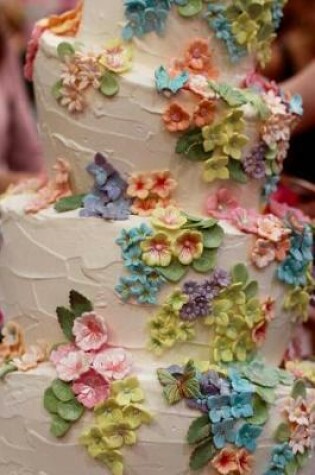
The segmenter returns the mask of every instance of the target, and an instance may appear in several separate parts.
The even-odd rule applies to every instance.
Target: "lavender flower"
[[[219,287],[222,288],[228,287],[231,283],[231,278],[229,273],[222,269],[216,269],[214,272],[212,277],[214,285]]]
[[[264,161],[266,152],[266,148],[264,144],[260,143],[252,149],[249,155],[246,156],[243,162],[243,166],[246,174],[252,178],[257,179],[261,179],[265,177],[266,172],[265,165]]]

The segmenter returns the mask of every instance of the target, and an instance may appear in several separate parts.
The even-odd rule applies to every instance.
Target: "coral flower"
[[[190,125],[190,116],[188,112],[177,103],[174,102],[167,108],[163,115],[163,119],[167,129],[171,132],[176,132],[183,131],[188,129]]]
[[[164,233],[160,232],[142,242],[141,247],[143,251],[142,260],[149,266],[156,266],[167,267],[171,262],[172,257],[171,246],[171,242],[168,236]]]
[[[236,199],[230,190],[224,188],[220,188],[217,192],[209,196],[207,200],[206,207],[207,211],[209,215],[219,219],[227,219],[230,217],[230,213],[232,209],[236,209],[239,205],[238,201]]]
[[[75,319],[73,327],[73,332],[77,346],[84,351],[94,351],[98,350],[107,342],[108,338],[108,331],[107,326],[103,318],[95,312],[87,312],[80,317]]]
[[[173,252],[174,254],[182,264],[187,265],[191,264],[192,261],[201,257],[203,250],[203,244],[202,233],[195,231],[186,231],[181,233],[173,244]]]
[[[238,471],[238,463],[236,455],[235,450],[226,448],[223,448],[212,460],[212,464],[220,475],[228,475]]]
[[[110,387],[109,382],[94,370],[92,369],[86,373],[81,376],[78,380],[73,383],[72,388],[73,391],[76,395],[79,402],[89,409],[91,409],[98,405],[102,403],[109,397],[110,391]]]
[[[25,372],[29,370],[37,367],[39,363],[43,362],[45,360],[47,352],[45,347],[39,344],[37,344],[29,347],[25,353],[20,357],[13,358],[13,363],[19,371]]]
[[[263,268],[267,266],[274,261],[276,256],[274,244],[271,242],[264,239],[257,239],[251,253],[251,258],[253,263],[259,268]]]
[[[159,201],[158,198],[154,197],[150,197],[143,200],[136,198],[133,203],[131,207],[131,210],[133,214],[141,216],[150,216],[155,209],[159,206],[161,206]]]
[[[168,169],[164,171],[158,171],[152,173],[152,186],[151,193],[155,194],[160,198],[164,199],[170,196],[173,190],[176,188],[177,184],[176,180],[172,177],[171,173]]]
[[[127,195],[133,198],[138,198],[142,200],[148,198],[151,189],[153,185],[153,181],[149,174],[145,173],[140,173],[136,174],[133,174],[129,177],[128,182]]]
[[[286,258],[291,246],[289,238],[285,238],[275,244],[276,259],[281,262],[282,261]]]
[[[93,363],[93,367],[96,372],[102,376],[107,380],[119,380],[123,379],[130,373],[132,366],[133,362],[131,354],[121,348],[114,348],[112,349],[108,349],[96,355]]]
[[[175,230],[178,229],[185,224],[187,220],[183,214],[174,206],[170,206],[166,208],[158,208],[153,212],[151,221],[154,226],[163,228],[171,230]]]
[[[269,322],[273,320],[275,316],[275,300],[270,297],[268,297],[262,304],[262,308],[265,319]]]
[[[242,449],[237,452],[238,466],[239,474],[241,475],[245,475],[251,473],[252,469],[253,461],[253,457],[248,453],[246,449]]]
[[[211,62],[211,54],[209,48],[209,44],[208,40],[199,38],[201,39],[196,39],[190,43],[185,53],[185,62],[188,68],[194,72],[205,72],[209,69]]]
[[[266,320],[262,322],[261,322],[253,328],[252,333],[252,338],[255,343],[260,347],[264,342],[266,338],[268,326],[268,322]]]
[[[289,234],[290,234],[290,230],[286,229],[283,225],[279,218],[270,214],[265,216],[259,217],[257,221],[258,231],[259,236],[266,239],[270,240],[274,242],[278,242],[280,241]]]
[[[196,126],[201,128],[212,123],[214,119],[216,109],[215,102],[210,100],[204,99],[198,105],[195,111],[194,112],[193,119]]]

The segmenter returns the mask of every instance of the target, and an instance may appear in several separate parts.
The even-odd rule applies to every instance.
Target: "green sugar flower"
[[[142,390],[139,386],[139,380],[135,377],[129,377],[129,378],[119,381],[112,383],[111,390],[111,395],[114,400],[121,406],[127,405],[131,403],[139,403],[144,401],[144,394]]]
[[[136,444],[137,438],[136,434],[129,423],[125,422],[120,422],[122,423],[108,425],[107,428],[102,430],[103,435],[102,439],[107,448],[111,450],[116,450],[121,448],[125,445],[131,446]]]
[[[222,122],[213,126],[206,126],[202,128],[203,146],[205,152],[211,152],[215,149],[217,145],[223,145],[228,142],[228,136],[225,132],[224,127],[223,129]]]
[[[215,179],[219,179],[223,180],[228,179],[230,175],[229,172],[228,165],[227,167],[229,161],[227,156],[223,155],[215,155],[205,162],[204,172],[203,173],[203,177],[206,182],[211,182],[215,180]]]
[[[249,44],[255,40],[258,32],[258,26],[256,22],[252,20],[247,12],[243,12],[237,19],[233,21],[232,26],[232,31],[234,35],[237,42],[241,45]]]
[[[152,421],[152,417],[150,413],[144,410],[141,406],[134,404],[130,404],[123,409],[123,414],[124,420],[129,426],[132,430],[136,430],[143,424],[149,425]]]
[[[299,319],[300,317],[303,321],[307,321],[308,317],[308,310],[310,299],[310,295],[305,288],[296,287],[290,291],[286,297],[284,301],[284,306],[283,304],[284,309],[293,313],[294,315],[294,319]]]
[[[213,343],[213,358],[215,363],[221,363],[219,362],[229,363],[233,361],[233,352],[231,346],[231,341],[226,337],[222,336],[216,336]]]
[[[244,114],[242,110],[240,109],[233,109],[232,111],[227,114],[224,120],[224,122],[226,129],[228,133],[237,132],[242,132],[245,128]]]
[[[235,158],[233,159],[239,160],[241,159],[243,147],[248,143],[248,138],[244,135],[241,134],[237,132],[231,134],[228,138],[228,142],[223,146],[223,152],[230,157]]]

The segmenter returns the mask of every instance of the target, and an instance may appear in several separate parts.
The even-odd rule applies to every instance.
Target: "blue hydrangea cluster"
[[[152,234],[152,229],[143,223],[140,227],[122,231],[116,242],[121,249],[125,267],[130,275],[121,277],[116,289],[122,300],[127,301],[134,298],[138,303],[145,304],[155,304],[158,292],[165,280],[157,269],[145,265],[141,258],[142,254],[140,243]]]
[[[285,469],[288,464],[294,459],[294,455],[290,446],[287,442],[285,443],[279,444],[275,446],[272,452],[272,455],[270,467],[263,475],[284,475],[288,473]]]
[[[256,145],[244,159],[242,163],[245,173],[251,178],[257,179],[261,179],[265,177],[266,173],[265,161],[265,157],[267,149],[266,145],[264,143],[260,143]]]
[[[267,176],[266,181],[263,187],[262,193],[262,197],[265,202],[267,202],[271,194],[273,194],[277,189],[280,178],[278,175],[269,175],[271,176]]]
[[[156,32],[161,35],[164,31],[167,17],[172,5],[172,0],[125,0],[124,4],[125,6],[125,15],[127,19],[127,23],[122,31],[122,36],[125,41],[131,40],[134,36],[139,37],[151,32]]]
[[[201,317],[205,317],[209,315],[211,311],[211,304],[213,299],[218,296],[219,292],[224,288],[230,285],[231,281],[230,275],[225,271],[221,269],[217,269],[213,273],[211,277],[201,282],[191,281],[187,281],[183,286],[183,293],[188,296],[189,300],[186,304],[184,304],[180,312],[180,318],[185,321],[193,321]]]
[[[234,36],[232,32],[231,25],[225,14],[226,5],[209,4],[207,9],[206,18],[208,22],[210,28],[214,30],[217,38],[222,40],[225,42],[230,58],[233,63],[239,62],[243,57],[247,55],[247,51],[245,47],[240,46],[235,40]]]
[[[282,20],[283,18],[283,0],[274,0],[274,1],[271,7],[272,23],[273,27],[275,30],[279,28]]]
[[[80,212],[80,216],[87,217],[100,217],[109,220],[127,220],[130,214],[130,201],[126,198],[125,194],[127,186],[126,182],[109,162],[106,157],[99,153],[97,153],[94,158],[94,162],[87,166],[87,170],[94,180],[94,185],[92,191],[83,198],[83,208]]]
[[[302,232],[300,232],[293,230],[290,240],[291,247],[287,258],[282,262],[278,268],[278,278],[282,281],[290,285],[299,286],[304,286],[307,282],[307,275],[308,269],[313,258],[313,237],[311,227],[307,224],[305,224]]]

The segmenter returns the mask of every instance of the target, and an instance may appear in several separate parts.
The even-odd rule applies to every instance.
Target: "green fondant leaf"
[[[271,388],[275,388],[279,383],[279,376],[276,368],[267,367],[259,361],[254,361],[249,364],[243,366],[242,371],[245,377],[253,383],[263,387]]]
[[[279,383],[280,383],[286,386],[292,386],[294,382],[294,377],[292,374],[285,370],[278,368],[277,372],[278,372],[279,379]]]
[[[117,79],[116,75],[108,71],[107,70],[103,77],[101,83],[100,90],[103,95],[107,97],[111,97],[115,95],[119,92],[119,83]]]
[[[204,249],[202,256],[197,260],[193,261],[193,268],[196,272],[201,273],[206,273],[214,269],[216,262],[217,249]]]
[[[158,267],[159,272],[169,281],[175,283],[179,282],[185,275],[188,271],[188,267],[182,264],[177,260],[175,260],[171,262],[171,264],[167,267]]]
[[[183,6],[178,6],[178,11],[181,16],[186,17],[190,17],[194,16],[198,14],[202,11],[203,4],[202,0],[188,0],[187,4]]]
[[[66,42],[62,42],[58,45],[57,50],[57,52],[59,57],[61,60],[65,60],[66,57],[72,56],[75,54],[75,50],[73,46],[70,43]]]
[[[246,419],[246,422],[251,424],[258,425],[264,425],[267,421],[269,417],[268,406],[266,402],[257,394],[255,394],[253,398],[253,409],[254,415],[250,418]]]
[[[289,425],[286,423],[281,423],[278,427],[275,434],[275,438],[277,442],[282,443],[287,442],[291,439],[290,438],[291,433]]]
[[[276,394],[274,388],[263,387],[261,386],[256,386],[255,389],[255,391],[260,397],[262,399],[267,403],[270,404],[274,404],[274,403],[276,399]]]
[[[245,265],[241,263],[239,263],[234,266],[232,270],[232,274],[233,282],[236,283],[241,283],[245,286],[248,281],[249,276],[248,271]]]
[[[74,399],[75,397],[70,386],[66,383],[62,381],[59,379],[55,379],[52,384],[51,388],[55,396],[59,401],[64,402],[68,402]]]
[[[202,232],[203,236],[203,244],[205,248],[210,249],[214,249],[218,248],[221,244],[224,236],[224,232],[222,228],[218,225],[213,226],[210,230],[207,230]]]
[[[299,453],[296,454],[296,460],[298,467],[298,468],[302,468],[305,466],[309,459],[309,451],[305,450],[305,451],[303,454]]]
[[[217,220],[213,218],[207,218],[209,219],[202,220],[200,223],[200,228],[203,229],[207,230],[214,227],[217,223]]]
[[[57,100],[61,99],[62,95],[61,90],[63,86],[63,84],[62,80],[58,80],[53,86],[52,89],[52,93],[55,99]]]
[[[57,202],[55,203],[54,208],[58,213],[62,213],[75,210],[81,208],[83,205],[83,198],[86,196],[83,194],[81,195],[77,195],[64,198],[62,198]]]
[[[229,160],[228,167],[231,179],[239,183],[244,184],[248,183],[248,177],[244,171],[241,163],[240,160],[236,160],[231,158]]]
[[[296,475],[298,469],[298,465],[296,459],[292,459],[285,467],[285,475]]]
[[[157,371],[158,379],[161,385],[164,386],[170,384],[176,383],[176,378],[166,370],[164,369],[158,369]]]
[[[60,438],[64,436],[69,430],[71,426],[72,425],[68,422],[64,420],[57,415],[53,415],[52,420],[50,431],[55,437]]]
[[[57,414],[58,412],[57,408],[60,401],[58,399],[55,395],[51,387],[50,387],[48,388],[47,388],[44,394],[44,406],[47,411],[52,414]]]
[[[206,438],[210,437],[211,432],[209,416],[208,415],[204,415],[194,420],[190,426],[187,435],[187,442],[190,444],[195,444],[200,442]]]
[[[202,134],[200,129],[194,129],[187,132],[179,138],[176,147],[176,153],[181,154],[185,154],[188,159],[195,161],[204,161],[210,158],[209,153],[205,152],[203,146],[203,139]]]
[[[211,439],[209,438],[210,439],[206,441],[196,447],[191,456],[190,461],[190,468],[193,470],[199,470],[203,468],[205,466],[214,458],[216,451],[213,444]]]
[[[226,103],[232,107],[238,107],[246,103],[246,99],[242,91],[226,83],[219,84],[212,81],[210,81],[209,85]]]
[[[258,293],[259,288],[258,286],[258,282],[256,281],[250,281],[246,286],[244,290],[245,293],[247,298],[250,299],[256,297],[256,296]]]
[[[76,318],[73,312],[64,307],[57,307],[56,311],[58,319],[59,324],[66,338],[71,341],[74,340],[74,336],[72,332],[72,330],[75,318]]]
[[[296,399],[299,397],[306,398],[307,396],[306,386],[304,381],[302,380],[297,380],[294,384],[291,394],[292,398]]]
[[[75,316],[75,317],[79,317],[84,313],[93,311],[93,306],[91,302],[85,297],[81,294],[74,290],[70,290],[70,305],[71,309]]]
[[[57,407],[57,411],[59,416],[66,421],[73,422],[74,422],[80,419],[84,412],[84,406],[81,404],[75,399],[72,400],[68,402],[59,402]]]
[[[6,363],[0,367],[0,380],[10,373],[17,371],[17,367],[12,363]]]

